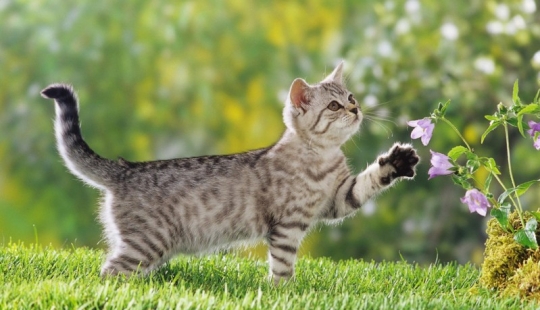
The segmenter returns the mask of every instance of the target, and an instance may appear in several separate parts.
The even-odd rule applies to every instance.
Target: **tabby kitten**
[[[179,253],[195,253],[227,247],[239,242],[243,243],[263,239],[268,243],[270,276],[276,284],[293,276],[297,252],[304,235],[319,221],[338,221],[355,213],[362,204],[400,179],[413,178],[419,158],[410,145],[396,144],[359,175],[351,175],[340,146],[358,131],[363,115],[355,98],[342,82],[342,63],[320,83],[310,86],[302,78],[293,81],[283,112],[283,117],[287,128],[278,143],[266,148],[238,154],[187,158],[146,162],[131,162],[121,158],[114,160],[105,159],[94,152],[82,138],[79,123],[78,102],[71,85],[53,84],[42,91],[42,97],[55,100],[55,133],[60,154],[71,172],[85,182],[103,192],[104,198],[99,217],[110,249],[101,271],[101,276],[121,274],[129,275],[137,271],[146,274]]]

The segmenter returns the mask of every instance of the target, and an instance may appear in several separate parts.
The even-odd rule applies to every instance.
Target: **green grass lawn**
[[[103,280],[99,276],[103,252],[85,248],[63,249],[59,250],[16,244],[0,245],[0,309],[54,308],[59,309],[128,309],[273,309],[486,309],[537,308],[539,304],[514,298],[498,297],[495,293],[471,288],[475,285],[479,276],[479,269],[470,265],[434,265],[425,267],[403,262],[376,263],[351,260],[336,262],[322,258],[303,258],[298,261],[296,279],[277,288],[267,282],[267,267],[266,262],[230,255],[214,255],[199,257],[180,256],[147,278],[115,278]]]

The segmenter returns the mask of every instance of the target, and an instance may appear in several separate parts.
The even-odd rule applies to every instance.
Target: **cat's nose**
[[[358,115],[358,108],[354,107],[356,108],[354,108],[350,110],[349,111],[356,115],[357,113]]]

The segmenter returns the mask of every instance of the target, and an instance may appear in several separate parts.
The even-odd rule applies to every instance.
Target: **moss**
[[[488,238],[486,242],[486,246],[480,280],[480,285],[485,288],[499,291],[504,295],[514,295],[525,296],[540,300],[540,249],[534,250],[528,249],[517,243],[513,238],[513,234],[502,229],[496,219],[492,218],[488,223],[487,230]],[[520,229],[522,226],[516,213],[515,212],[510,215],[509,221],[515,230]],[[526,219],[530,218],[531,214],[525,214]]]
[[[517,269],[512,277],[510,277],[508,284],[506,288],[503,292],[506,295],[517,295],[530,297],[535,299],[540,300],[540,263],[537,259],[533,259],[533,257],[529,257],[521,266],[521,267]]]

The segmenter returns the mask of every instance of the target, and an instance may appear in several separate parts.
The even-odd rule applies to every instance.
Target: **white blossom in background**
[[[517,31],[521,30],[526,29],[526,23],[522,16],[520,15],[515,15],[510,21],[506,23],[506,34],[512,35],[516,33]]]
[[[518,30],[514,24],[510,22],[508,23],[506,23],[505,29],[505,33],[509,35],[514,35],[517,31]]]
[[[416,223],[413,219],[406,219],[406,220],[402,222],[402,228],[405,233],[410,234],[416,231],[417,224]]]
[[[378,44],[377,49],[378,54],[383,57],[387,57],[391,56],[393,49],[391,43],[385,40],[386,41],[382,41]]]
[[[376,64],[372,67],[372,73],[374,77],[380,79],[384,77],[384,72],[381,66],[382,65]]]
[[[405,3],[404,7],[405,11],[407,14],[407,18],[410,23],[415,25],[419,25],[422,24],[421,7],[420,2],[417,0],[407,0]]]
[[[406,19],[402,18],[398,20],[397,24],[396,22],[395,30],[396,34],[401,35],[401,34],[405,34],[409,32],[411,27],[409,21]]]
[[[363,204],[361,209],[360,207],[361,212],[366,216],[370,216],[374,214],[377,208],[376,209],[376,205],[374,201],[370,199],[364,205]]]
[[[452,41],[456,40],[459,36],[459,31],[455,24],[448,22],[441,26],[441,33],[444,38],[450,41]]]
[[[533,55],[533,56],[531,60],[531,63],[534,68],[540,70],[540,50]]]
[[[486,26],[487,32],[493,35],[497,35],[502,33],[510,35],[514,35],[517,31],[526,29],[527,25],[524,19],[521,15],[516,15],[510,20],[503,23],[503,22],[497,20],[488,22]]]
[[[405,4],[405,9],[407,13],[412,14],[417,13],[420,9],[420,4],[418,0],[408,0]]]
[[[375,37],[377,33],[376,27],[370,26],[364,30],[364,35],[367,39],[371,39]]]
[[[370,94],[366,96],[365,96],[363,100],[363,104],[367,107],[373,107],[377,105],[378,104],[378,100],[376,96]]]
[[[508,20],[510,16],[510,11],[507,5],[503,4],[498,4],[495,9],[495,16],[500,20]]]
[[[526,29],[526,23],[524,19],[521,15],[517,15],[512,18],[511,23],[519,30]]]
[[[487,32],[493,35],[497,35],[503,33],[504,31],[504,25],[499,21],[491,21],[487,23],[486,28]]]
[[[525,13],[531,14],[535,12],[536,10],[536,4],[534,0],[523,0],[522,5],[522,11]]]
[[[487,75],[494,73],[495,69],[495,64],[492,58],[483,56],[482,57],[478,57],[474,62],[474,67],[479,71]]]

